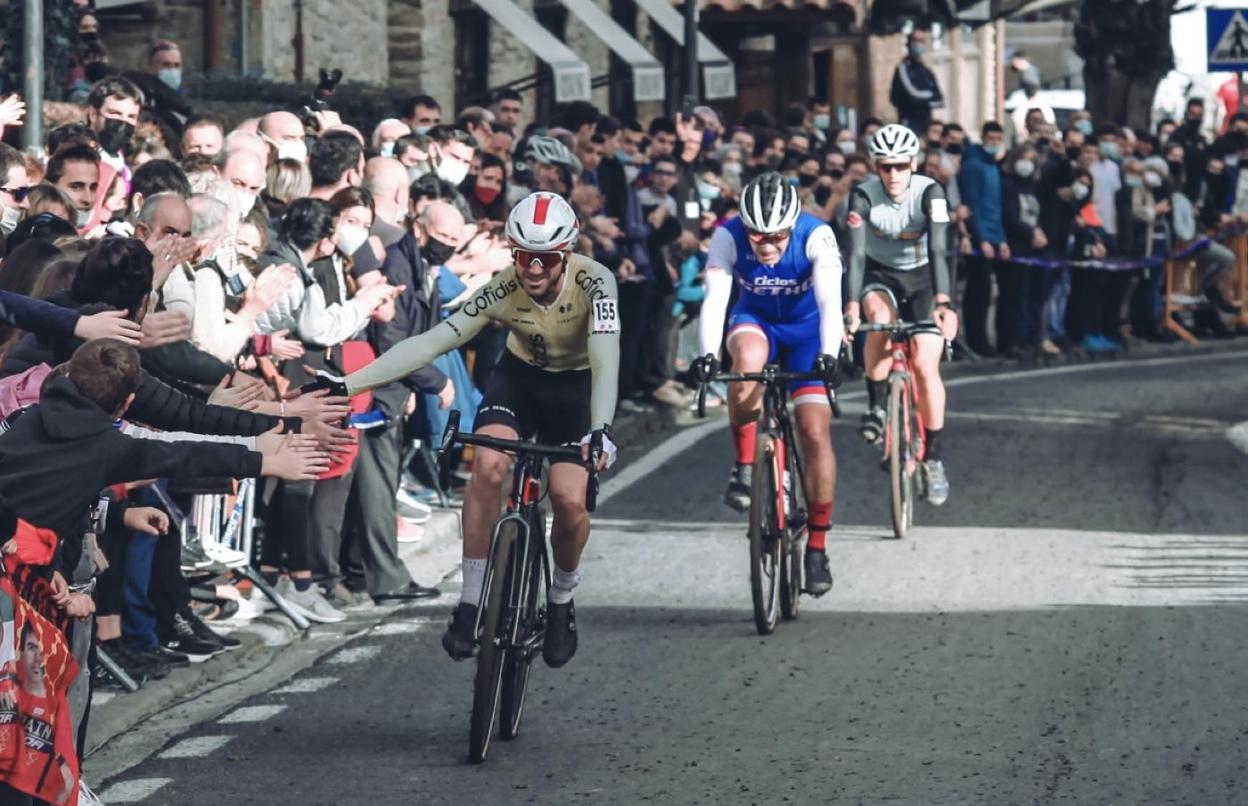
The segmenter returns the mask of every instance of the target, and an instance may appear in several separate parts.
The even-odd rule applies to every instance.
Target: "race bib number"
[[[935,223],[948,223],[950,220],[948,212],[947,201],[944,199],[932,199],[930,204],[931,208],[931,220]]]
[[[606,299],[593,301],[593,324],[592,333],[599,334],[620,333],[620,324],[617,309],[617,304],[615,300]]]

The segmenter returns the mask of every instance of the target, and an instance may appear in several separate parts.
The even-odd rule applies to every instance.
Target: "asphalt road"
[[[752,627],[742,519],[718,503],[732,454],[721,425],[697,425],[665,445],[637,447],[596,520],[578,599],[581,652],[565,670],[536,669],[522,733],[515,742],[496,742],[485,765],[465,764],[473,663],[450,663],[436,644],[451,600],[405,610],[285,684],[213,722],[197,725],[103,788],[105,802],[314,804],[423,803],[1215,803],[1248,801],[1248,704],[1242,684],[1248,628],[1248,458],[1225,437],[1228,426],[1248,418],[1248,356],[1243,353],[960,381],[952,386],[946,457],[954,492],[945,508],[920,508],[915,534],[904,542],[887,540],[886,476],[850,426],[834,430],[842,471],[830,551],[838,583],[823,600],[804,599],[801,617],[764,639]]]

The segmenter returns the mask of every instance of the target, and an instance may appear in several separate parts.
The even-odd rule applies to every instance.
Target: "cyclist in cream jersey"
[[[541,192],[526,197],[510,211],[506,229],[513,253],[513,265],[475,292],[460,309],[425,333],[400,342],[373,363],[345,379],[347,393],[353,394],[389,383],[429,364],[437,356],[466,344],[492,320],[510,329],[506,350],[493,375],[476,418],[477,433],[503,439],[534,438],[545,444],[588,444],[594,431],[603,431],[604,466],[609,466],[617,453],[609,432],[616,405],[619,355],[618,293],[613,275],[596,261],[571,252],[579,236],[579,223],[570,205],[557,194]],[[572,594],[579,581],[579,563],[590,529],[585,497],[588,472],[582,464],[556,461],[550,469],[549,487],[553,516],[551,534],[554,562],[543,657],[551,668],[564,665],[576,652],[577,640]],[[453,659],[470,658],[476,641],[475,628],[492,526],[500,510],[503,484],[510,470],[510,457],[497,451],[477,447],[463,510],[463,591],[441,643]]]

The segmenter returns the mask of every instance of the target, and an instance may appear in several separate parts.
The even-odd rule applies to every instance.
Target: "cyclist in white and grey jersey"
[[[938,370],[945,339],[952,339],[957,333],[957,317],[952,305],[950,273],[944,248],[950,216],[943,187],[931,178],[915,175],[919,142],[914,132],[893,123],[878,130],[868,146],[877,173],[853,189],[847,223],[851,234],[846,323],[852,334],[863,320],[885,324],[898,318],[911,323],[934,322],[932,332],[915,335],[912,363],[919,394],[919,409],[927,429],[926,461],[927,497],[932,504],[941,505],[948,497],[948,484],[941,455],[945,408],[945,390]],[[864,350],[869,404],[861,431],[869,443],[878,441],[883,431],[891,359],[886,333],[870,333]]]

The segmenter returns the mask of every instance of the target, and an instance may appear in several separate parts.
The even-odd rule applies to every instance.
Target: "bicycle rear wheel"
[[[908,379],[897,377],[890,382],[886,428],[886,445],[890,483],[890,505],[894,537],[899,540],[905,537],[913,521],[914,490],[913,443],[915,436],[911,419]]]
[[[484,761],[488,752],[491,736],[498,717],[504,662],[507,654],[504,612],[513,578],[512,557],[516,545],[517,531],[513,522],[503,521],[498,530],[490,560],[490,572],[485,581],[483,600],[484,609],[480,616],[480,641],[474,685],[473,703],[470,728],[470,744],[469,761],[476,764]]]
[[[789,504],[781,550],[781,615],[786,620],[795,620],[799,614],[801,593],[803,584],[803,549],[802,536],[805,531],[808,517],[805,496],[797,469],[796,459],[793,455],[794,446],[790,444],[786,453],[786,465],[792,488],[786,493]]]
[[[778,620],[780,594],[781,538],[779,532],[776,508],[780,495],[775,469],[776,435],[760,431],[757,438],[752,484],[749,531],[751,565],[750,574],[755,624],[760,635],[773,633]]]
[[[541,646],[540,637],[544,629],[544,559],[540,554],[545,551],[544,520],[538,511],[538,516],[530,524],[530,545],[527,567],[524,571],[525,586],[517,600],[521,603],[516,616],[518,623],[515,633],[517,646],[528,646],[527,652],[512,651],[507,654],[502,673],[503,678],[500,705],[500,738],[510,740],[517,736],[526,701],[527,683],[534,658]]]

